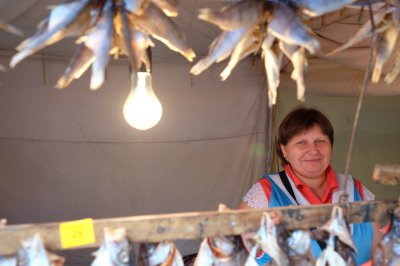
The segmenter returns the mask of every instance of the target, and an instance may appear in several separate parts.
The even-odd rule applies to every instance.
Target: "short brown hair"
[[[334,130],[332,125],[327,117],[323,113],[316,109],[312,108],[303,107],[299,107],[289,112],[286,116],[281,123],[279,127],[278,136],[276,143],[276,151],[279,157],[283,164],[287,164],[280,147],[280,144],[285,145],[289,142],[291,138],[311,128],[315,125],[319,126],[324,134],[328,136],[331,144],[333,147],[334,139]]]

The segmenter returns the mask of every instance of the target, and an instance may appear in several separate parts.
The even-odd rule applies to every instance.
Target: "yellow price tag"
[[[61,243],[62,248],[68,248],[75,247],[95,243],[95,235],[93,223],[93,219],[89,218],[75,221],[60,223],[59,227]]]

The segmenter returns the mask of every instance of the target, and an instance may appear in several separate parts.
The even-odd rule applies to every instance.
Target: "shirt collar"
[[[326,191],[331,192],[332,192],[339,187],[335,172],[334,171],[330,164],[326,170],[327,184]],[[294,183],[296,187],[296,188],[300,189],[302,187],[307,186],[304,182],[300,180],[300,179],[295,173],[292,169],[290,164],[286,164],[284,169],[286,173],[287,173]]]

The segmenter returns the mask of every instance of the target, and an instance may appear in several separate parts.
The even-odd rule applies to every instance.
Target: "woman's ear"
[[[284,158],[286,158],[286,152],[285,145],[281,144],[279,144],[280,146],[281,151]]]

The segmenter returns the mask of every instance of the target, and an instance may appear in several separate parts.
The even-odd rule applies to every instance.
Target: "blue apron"
[[[355,259],[356,265],[360,265],[366,262],[372,258],[370,253],[372,244],[373,230],[372,224],[370,223],[353,224],[353,240],[357,248],[358,254],[353,253]],[[278,185],[268,176],[263,176],[263,178],[267,178],[271,185],[271,192],[269,202],[269,208],[278,207],[288,206],[293,205],[292,201],[291,201]],[[310,248],[315,258],[320,257],[321,249],[316,240],[312,240]],[[258,265],[263,265],[270,262],[271,258],[266,253],[262,253],[262,255],[256,258]],[[354,201],[362,201],[362,198],[355,185],[354,186]]]

